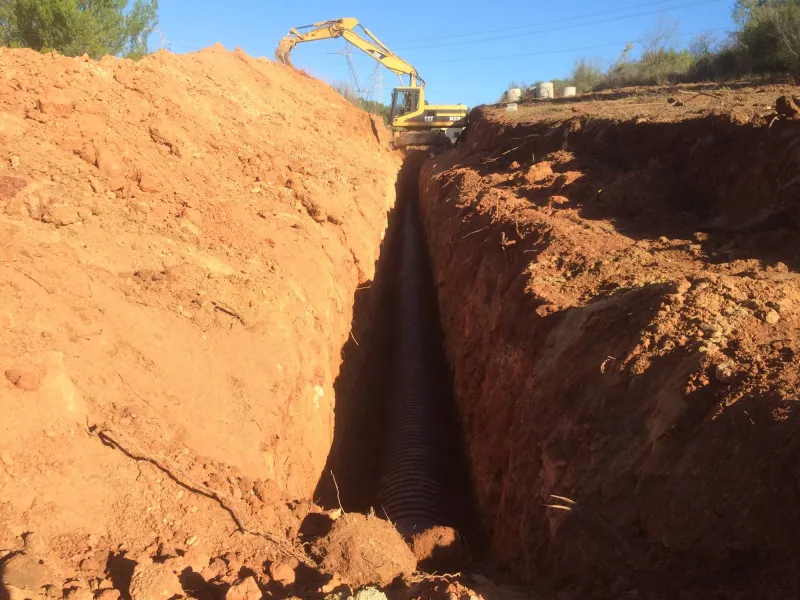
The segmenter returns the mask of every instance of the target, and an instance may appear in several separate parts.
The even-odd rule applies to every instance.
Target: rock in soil
[[[132,600],[167,600],[175,596],[183,595],[183,590],[177,576],[166,565],[150,562],[142,562],[135,567],[130,586],[130,595]]]
[[[343,582],[357,588],[369,585],[387,586],[398,577],[412,574],[415,570],[417,563],[413,553],[400,535],[391,524],[372,515],[347,514],[336,521],[328,535],[317,541],[314,547],[315,554],[321,558],[321,567],[323,572],[330,575],[337,574]]]
[[[37,375],[34,373],[15,368],[13,368],[5,371],[6,378],[17,387],[25,391],[34,391],[38,390],[41,384]]]
[[[232,585],[225,596],[225,600],[260,600],[262,593],[257,583],[253,577],[249,577],[239,580]]]
[[[289,585],[295,582],[295,573],[291,566],[283,562],[275,562],[270,567],[270,577],[275,581],[285,585]]]
[[[38,594],[10,585],[3,584],[3,593],[1,597],[5,600],[43,600],[44,597]]]
[[[22,589],[35,591],[47,585],[54,583],[55,577],[53,573],[48,567],[26,554],[17,554],[6,561],[2,566],[2,583],[6,585]]]

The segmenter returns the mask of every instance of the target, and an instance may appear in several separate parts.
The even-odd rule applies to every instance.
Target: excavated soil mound
[[[136,62],[107,58],[98,62],[0,48],[0,534],[0,559],[14,551],[45,567],[47,594],[60,598],[63,589],[101,591],[112,584],[126,595],[136,563],[175,561],[172,571],[192,570],[221,585],[238,580],[242,568],[267,582],[271,561],[288,557],[290,570],[305,558],[290,542],[312,505],[287,498],[309,499],[325,464],[333,434],[334,384],[351,327],[353,294],[371,280],[394,193],[398,159],[386,149],[372,120],[324,84],[285,67],[217,47],[183,57],[161,52]]]
[[[372,584],[387,586],[397,579],[412,575],[416,569],[417,562],[411,550],[390,522],[378,518],[373,515],[347,514],[338,519],[327,536],[319,540],[315,552],[320,557],[323,571],[332,576],[336,575],[343,583],[356,588]]]
[[[800,123],[774,105],[783,88],[723,91],[674,106],[663,93],[641,109],[641,97],[523,107],[515,114],[492,108],[475,111],[459,150],[427,162],[421,180],[421,209],[428,236],[457,398],[467,439],[481,515],[492,536],[492,554],[528,580],[553,580],[566,588],[563,598],[608,597],[780,597],[798,583],[796,556],[800,511],[797,506],[800,399],[800,277],[798,180]]]

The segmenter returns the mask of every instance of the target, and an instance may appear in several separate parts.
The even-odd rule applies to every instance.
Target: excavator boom
[[[424,81],[420,78],[415,68],[390,50],[371,32],[365,28],[354,18],[344,18],[336,20],[326,21],[291,29],[288,35],[281,40],[275,53],[276,59],[283,64],[292,66],[290,55],[295,46],[299,43],[342,37],[399,76],[408,75],[410,86],[419,86],[424,85]],[[360,29],[364,34],[360,36],[356,29]]]
[[[337,38],[343,38],[370,56],[400,77],[401,85],[394,89],[392,98],[391,123],[393,130],[402,134],[395,139],[395,145],[430,145],[446,142],[459,134],[466,125],[468,109],[463,105],[429,105],[425,100],[425,83],[413,66],[395,54],[370,31],[364,27],[354,18],[342,18],[291,29],[288,35],[281,40],[275,52],[277,61],[292,67],[290,55],[298,43]],[[408,84],[404,85],[402,76],[408,76]]]

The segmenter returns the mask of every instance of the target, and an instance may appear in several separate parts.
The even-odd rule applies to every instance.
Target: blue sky
[[[396,53],[415,66],[427,83],[427,99],[432,103],[464,103],[471,106],[496,100],[512,80],[530,82],[565,76],[578,58],[585,57],[611,63],[629,41],[637,41],[660,22],[677,24],[676,44],[687,44],[697,32],[710,31],[721,39],[732,26],[733,0],[577,0],[512,2],[492,2],[471,0],[410,3],[405,11],[402,2],[307,0],[237,0],[221,4],[218,0],[160,0],[160,30],[173,52],[188,52],[220,42],[231,50],[238,45],[252,55],[272,57],[276,44],[289,28],[342,17],[356,17]],[[346,57],[338,54],[346,45],[341,39],[300,44],[292,55],[295,65],[326,81],[350,80]],[[376,62],[354,48],[352,56],[361,85],[368,88]],[[383,99],[385,103],[398,78],[384,68],[382,73]],[[160,36],[153,36],[152,45],[158,48]]]

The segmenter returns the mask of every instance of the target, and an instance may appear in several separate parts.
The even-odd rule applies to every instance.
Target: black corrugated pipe
[[[394,284],[392,325],[394,329],[394,342],[389,399],[386,411],[386,429],[378,503],[401,533],[406,536],[439,525],[452,525],[448,508],[447,471],[448,454],[442,439],[447,428],[442,423],[444,396],[441,386],[442,348],[435,335],[439,326],[427,264],[428,259],[421,227],[418,221],[416,201],[407,201],[403,207],[401,241],[398,269]]]

